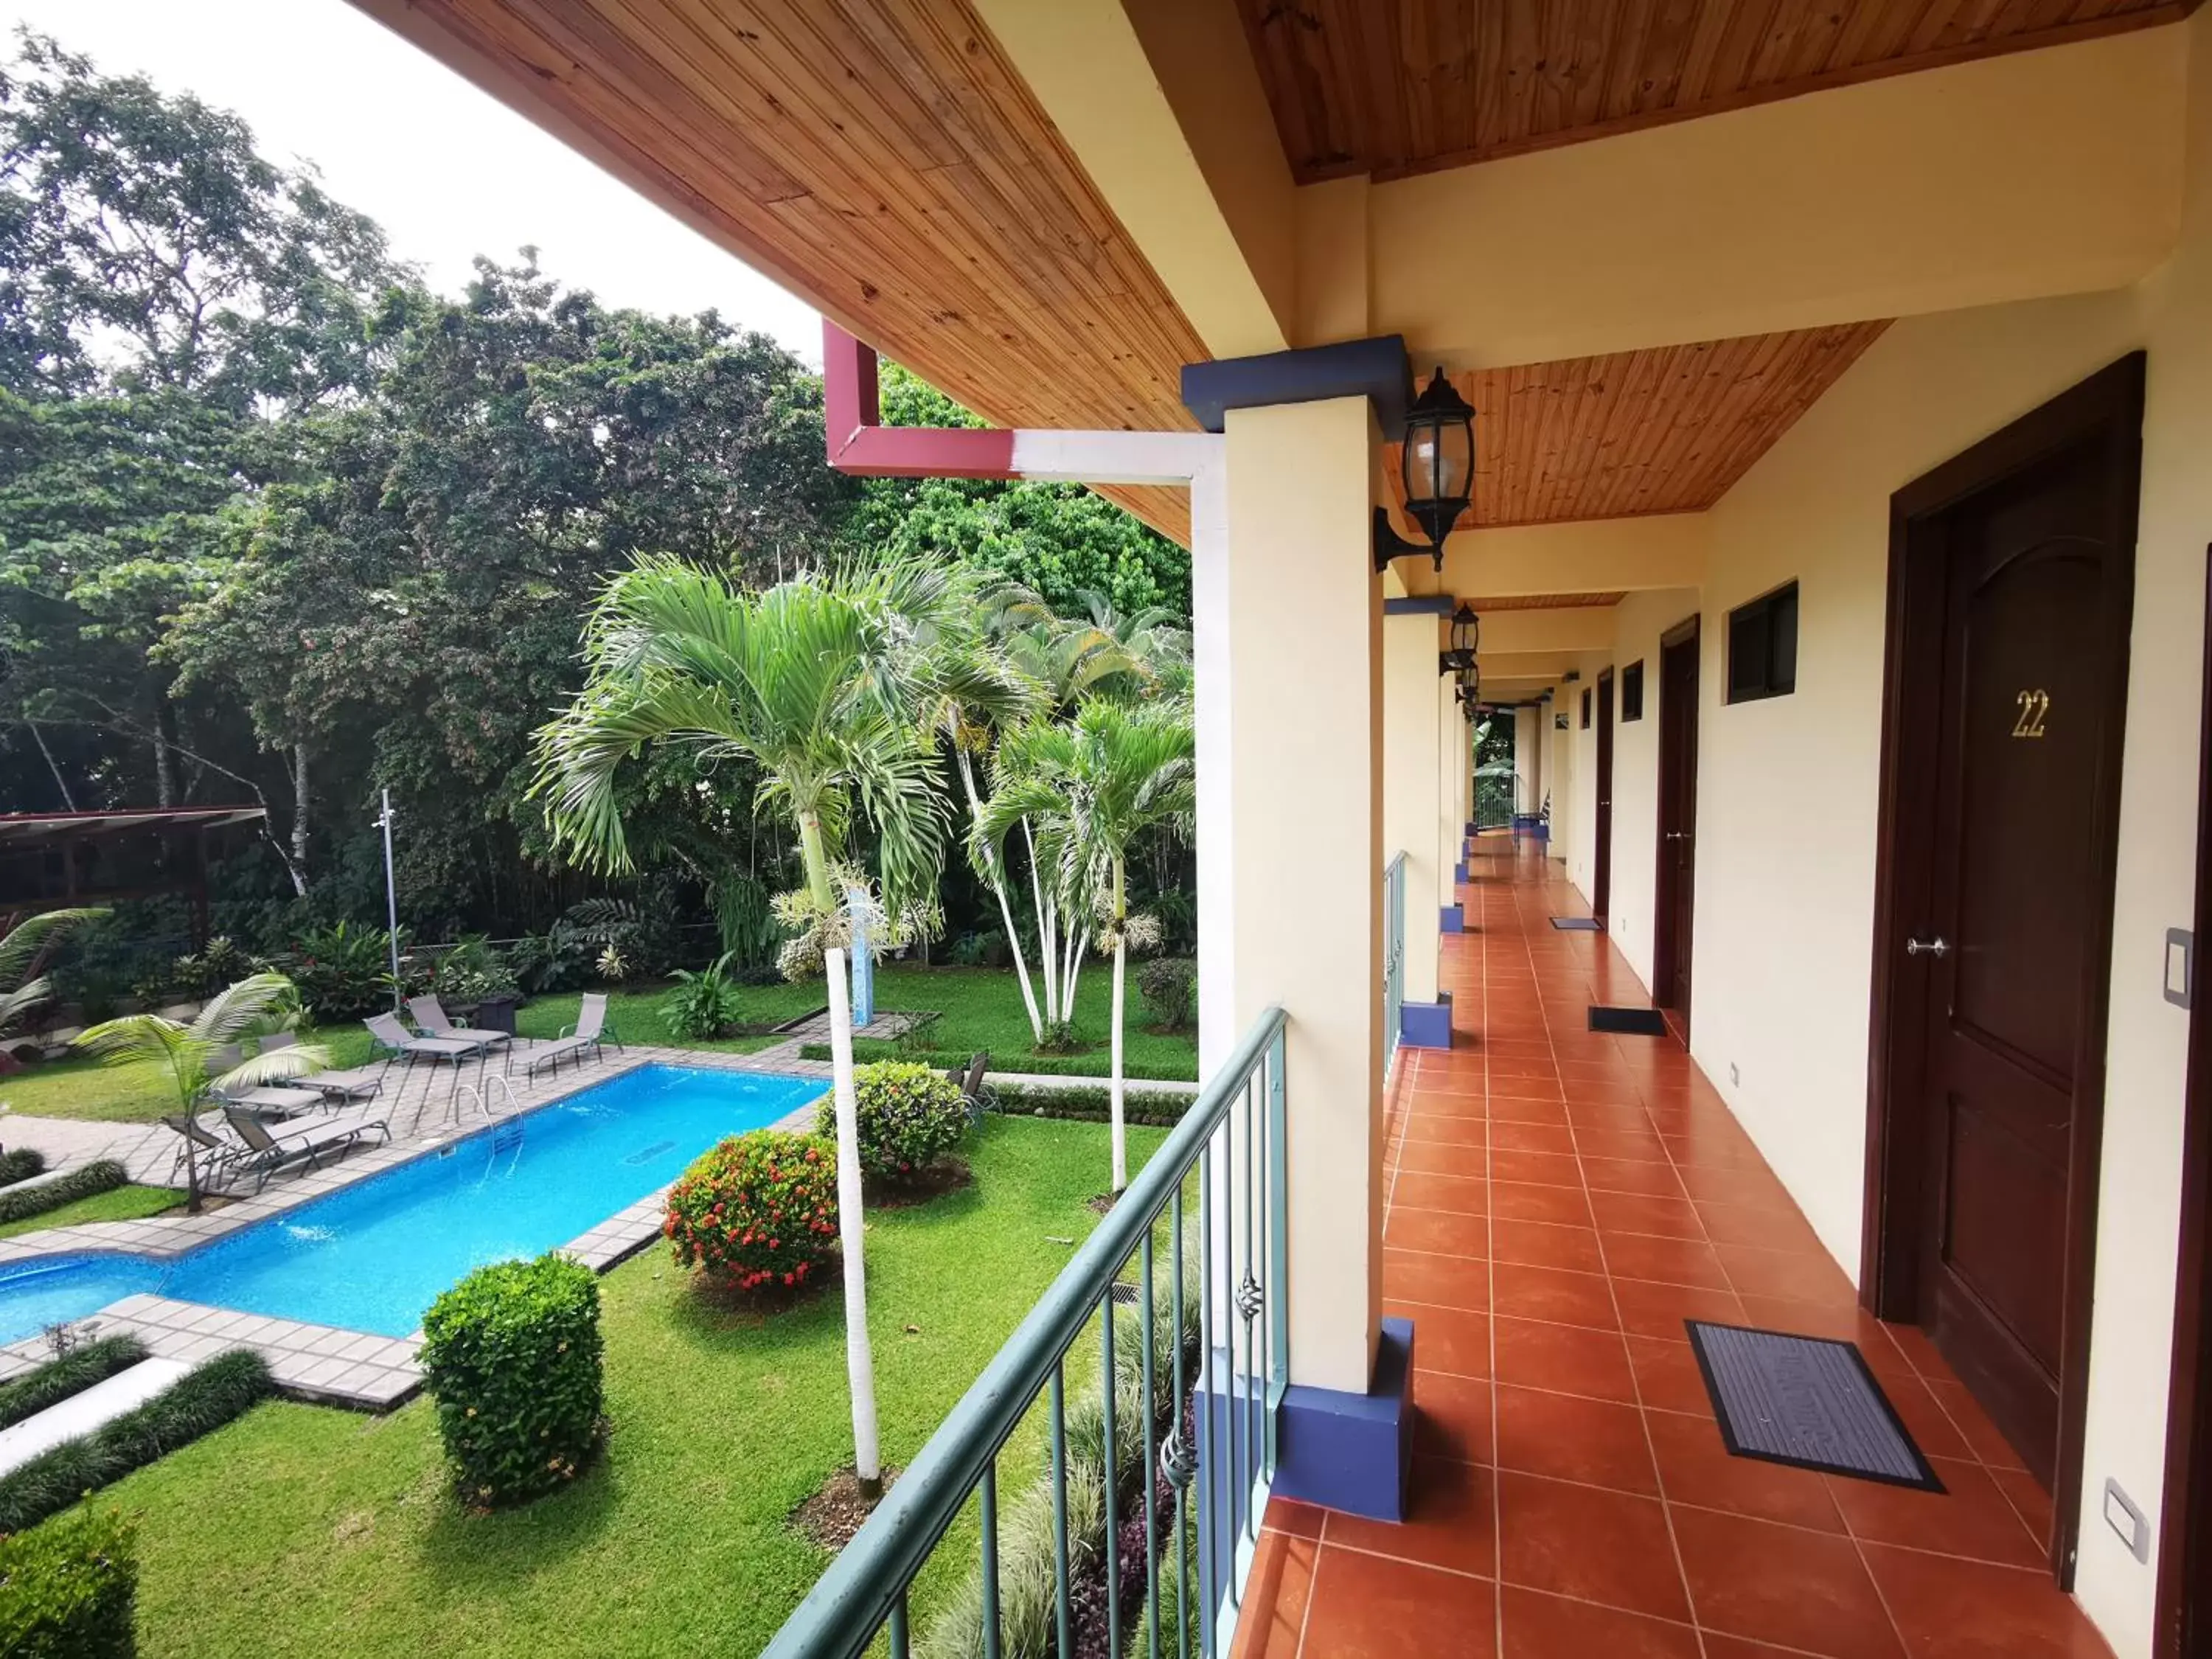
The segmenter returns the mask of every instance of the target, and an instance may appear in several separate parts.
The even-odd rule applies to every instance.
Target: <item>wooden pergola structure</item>
[[[230,849],[266,818],[259,806],[232,805],[179,809],[0,815],[0,915],[33,913],[72,905],[105,903],[180,892],[190,898],[194,946],[204,944],[208,930],[208,869],[210,860]]]

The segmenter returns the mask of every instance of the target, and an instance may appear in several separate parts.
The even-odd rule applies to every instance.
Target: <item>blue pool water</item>
[[[256,1314],[401,1337],[415,1331],[432,1300],[477,1266],[559,1247],[674,1179],[692,1158],[722,1138],[771,1124],[823,1091],[817,1079],[647,1065],[528,1114],[481,1130],[450,1146],[165,1261],[129,1255],[69,1255],[0,1267],[0,1343],[33,1335],[49,1323],[84,1317],[124,1296],[143,1291]]]

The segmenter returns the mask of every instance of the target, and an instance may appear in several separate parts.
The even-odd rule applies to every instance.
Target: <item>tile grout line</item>
[[[1601,1262],[1606,1265],[1605,1279],[1608,1297],[1613,1305],[1622,1358],[1626,1364],[1639,1427],[1658,1491],[1661,1513],[1666,1525],[1678,1577],[1700,1656],[1710,1655],[1693,1590],[1688,1577],[1664,1476],[1658,1460],[1632,1353],[1626,1341],[1626,1332],[1609,1260],[1605,1251],[1603,1233],[1595,1231],[1595,1205],[1589,1206]],[[1555,1069],[1558,1063],[1556,1041],[1540,996],[1537,1006],[1547,1042],[1552,1043]],[[1578,1172],[1582,1170],[1583,1154],[1577,1139],[1576,1158]],[[1584,1202],[1590,1205],[1585,1176]],[[1535,965],[1533,951],[1529,952],[1532,971]]]
[[[1491,1375],[1488,1388],[1490,1407],[1488,1476],[1492,1515],[1493,1587],[1493,1651],[1502,1659],[1507,1651],[1504,1614],[1505,1533],[1502,1501],[1501,1409],[1498,1342],[1494,1123],[1490,1114],[1492,1016],[1490,1004],[1491,960],[1488,894],[1482,893],[1477,911],[1481,917],[1479,952],[1484,1113],[1485,1227],[1486,1257],[1484,1265],[1486,1311],[1485,1326]]]

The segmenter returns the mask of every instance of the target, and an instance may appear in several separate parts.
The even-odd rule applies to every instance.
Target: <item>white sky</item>
[[[458,295],[478,252],[511,264],[520,246],[534,244],[547,273],[613,306],[687,314],[714,307],[732,324],[762,330],[817,366],[822,337],[817,313],[415,47],[340,0],[0,0],[0,50],[12,57],[14,27],[21,22],[93,58],[103,72],[143,72],[166,91],[187,90],[246,118],[264,155],[283,164],[313,161],[333,196],[383,224],[396,257],[416,263],[440,292]]]

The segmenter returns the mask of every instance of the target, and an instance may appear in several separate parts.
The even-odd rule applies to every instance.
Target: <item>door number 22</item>
[[[2019,690],[2015,700],[2019,713],[2010,735],[2015,738],[2039,738],[2045,736],[2045,720],[2051,704],[2051,699],[2047,692],[2040,689]]]

